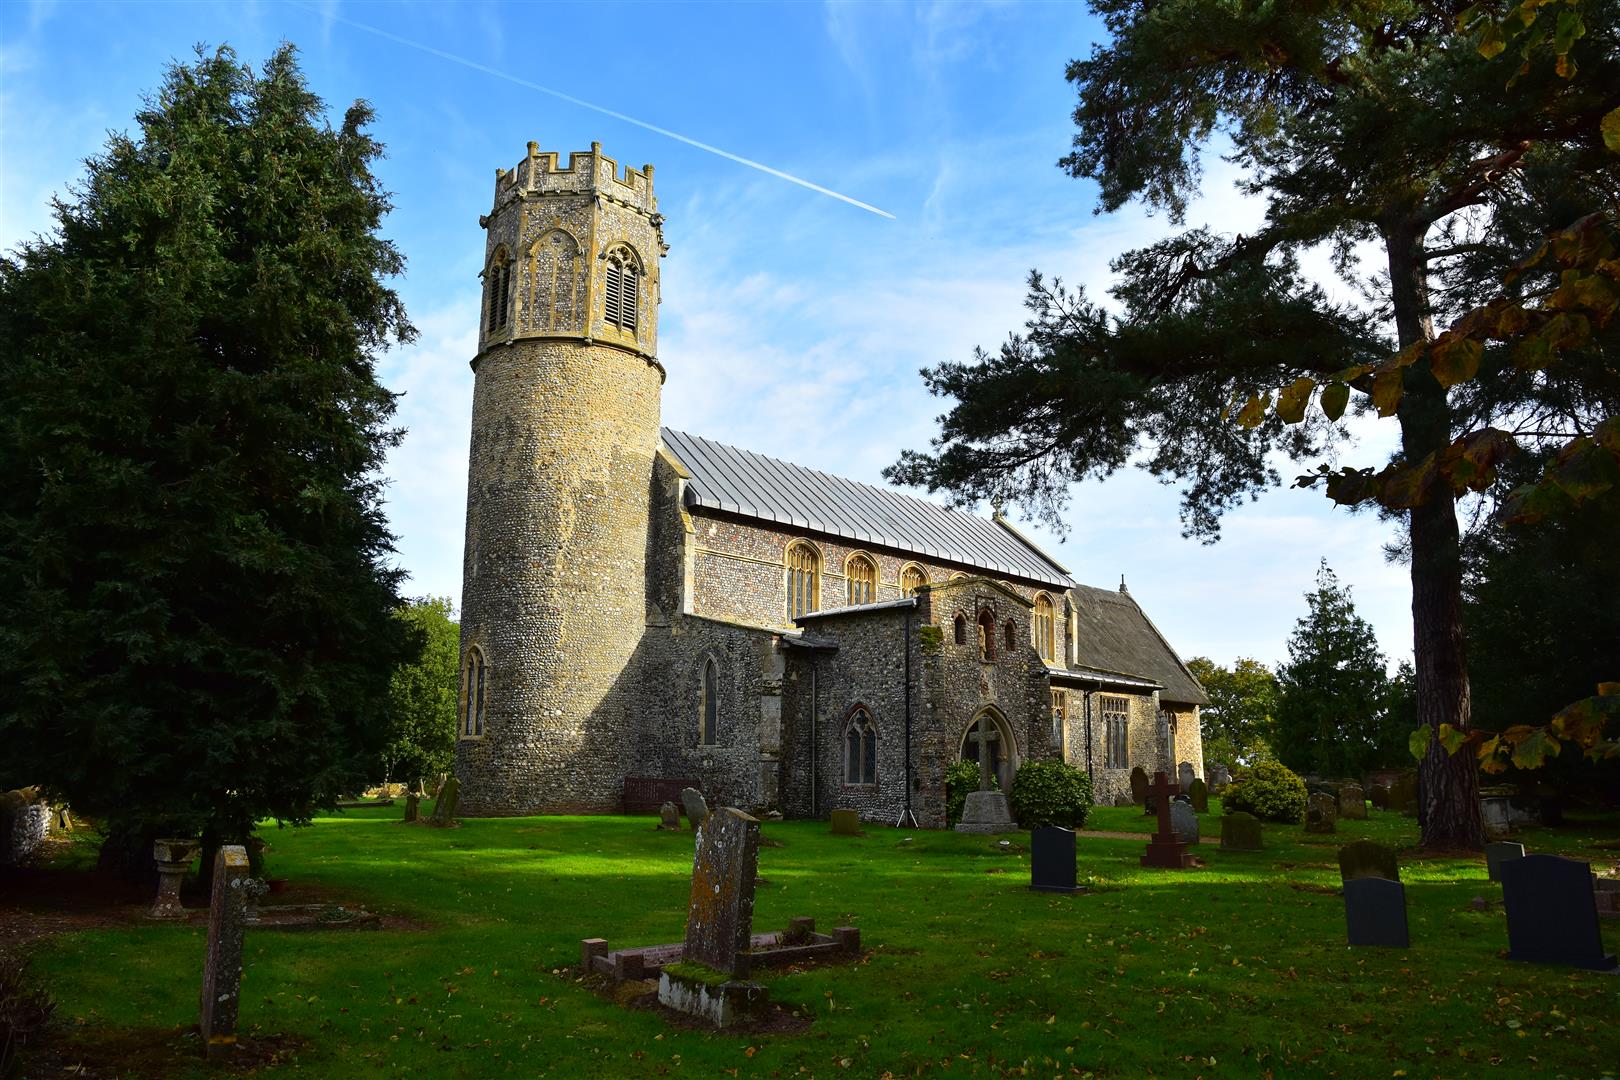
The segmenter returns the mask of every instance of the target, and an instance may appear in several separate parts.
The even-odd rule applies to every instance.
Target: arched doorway
[[[960,740],[959,759],[979,764],[981,752],[987,752],[989,768],[1003,791],[1008,790],[1017,767],[1017,748],[1009,727],[999,713],[992,709],[984,709],[966,728]]]

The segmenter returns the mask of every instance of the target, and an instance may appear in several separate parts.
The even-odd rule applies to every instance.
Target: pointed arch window
[[[845,769],[844,774],[845,783],[849,785],[875,785],[877,781],[876,766],[877,731],[868,712],[863,708],[857,708],[846,726],[844,742]]]
[[[639,265],[634,255],[627,247],[617,247],[608,252],[604,282],[604,318],[607,323],[634,332],[638,324],[640,272]]]
[[[712,657],[705,661],[702,673],[700,690],[699,731],[701,745],[714,745],[717,741],[719,698],[718,665]]]
[[[856,554],[851,556],[846,566],[847,593],[849,605],[871,604],[876,600],[876,591],[878,572],[875,562],[864,554]]]
[[[509,317],[513,262],[504,250],[498,250],[486,274],[487,333],[493,334],[508,327]]]
[[[464,738],[478,738],[484,735],[487,694],[487,665],[480,649],[475,645],[468,649],[463,669],[462,701],[463,705],[460,734]]]
[[[787,615],[790,620],[819,609],[820,569],[820,556],[814,546],[805,541],[794,541],[787,549],[786,556],[787,574]]]
[[[1044,593],[1036,595],[1032,624],[1034,644],[1040,657],[1050,664],[1056,660],[1055,637],[1055,613],[1051,598]]]
[[[900,584],[902,596],[911,596],[916,594],[928,584],[928,578],[926,572],[914,562],[903,567],[900,578]]]

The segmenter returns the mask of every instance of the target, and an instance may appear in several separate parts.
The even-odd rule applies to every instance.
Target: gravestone
[[[1194,780],[1188,788],[1187,792],[1192,809],[1199,813],[1206,813],[1208,809],[1208,803],[1209,787],[1202,778]]]
[[[1337,800],[1331,795],[1320,792],[1309,796],[1304,829],[1310,833],[1332,833],[1336,831],[1336,816]]]
[[[1364,877],[1347,880],[1344,887],[1348,944],[1354,947],[1368,946],[1375,947],[1410,948],[1404,886],[1400,882],[1377,877]]]
[[[432,818],[433,825],[448,826],[454,823],[457,808],[459,801],[459,780],[453,775],[440,784]]]
[[[992,750],[991,744],[1000,740],[1000,732],[987,721],[981,721],[967,738],[977,743],[980,774],[980,787],[966,796],[961,819],[954,829],[959,833],[996,834],[1017,831],[1005,793],[991,787],[990,765]]]
[[[1233,783],[1230,771],[1226,764],[1216,764],[1211,771],[1210,787],[1224,787]]]
[[[234,1053],[241,982],[243,943],[249,894],[253,881],[245,848],[239,845],[226,845],[219,848],[214,862],[206,957],[201,994],[199,1028],[208,1060],[227,1061]]]
[[[1178,767],[1177,782],[1181,792],[1187,792],[1193,782],[1197,778],[1193,766],[1188,762],[1181,762]]]
[[[1553,855],[1531,854],[1499,864],[1510,949],[1508,958],[1532,963],[1555,964],[1605,971],[1616,968],[1616,957],[1602,952],[1593,878],[1588,863]]]
[[[1368,791],[1368,798],[1374,808],[1386,811],[1389,807],[1389,789],[1382,784],[1373,784]]]
[[[830,814],[831,834],[852,836],[859,835],[859,815],[855,809],[833,809]]]
[[[1158,828],[1140,861],[1143,867],[1184,869],[1197,865],[1197,861],[1187,850],[1187,846],[1175,833],[1172,825],[1170,797],[1178,792],[1177,786],[1170,783],[1165,772],[1158,772],[1148,793],[1157,806]]]
[[[1221,849],[1232,851],[1262,851],[1262,833],[1260,820],[1247,812],[1232,812],[1222,816],[1222,828]]]
[[[1038,891],[1073,893],[1078,891],[1076,865],[1076,837],[1072,830],[1047,825],[1032,832],[1030,889]]]
[[[1400,881],[1397,858],[1393,849],[1363,838],[1345,846],[1339,851],[1339,865],[1343,882],[1370,877],[1375,877],[1393,881]]]
[[[1526,851],[1522,843],[1500,841],[1485,844],[1484,851],[1487,862],[1489,880],[1501,881],[1500,873],[1502,865],[1508,861],[1525,857]]]
[[[743,979],[749,975],[749,952],[756,882],[760,827],[758,820],[731,807],[722,807],[708,815],[698,833],[683,958]]]
[[[705,799],[699,789],[689,787],[682,790],[681,795],[682,803],[692,829],[699,830],[710,813]]]
[[[1198,817],[1191,803],[1178,796],[1170,805],[1172,829],[1182,842],[1189,845],[1199,844],[1199,826]]]
[[[1398,775],[1389,790],[1389,808],[1408,816],[1416,816],[1418,793],[1417,788],[1418,780],[1416,772],[1412,770],[1406,770]]]
[[[1338,811],[1340,817],[1353,820],[1363,820],[1367,818],[1367,812],[1365,796],[1362,788],[1358,784],[1350,783],[1340,789]]]
[[[406,795],[404,822],[418,822],[420,812],[420,795],[413,791]]]
[[[1132,800],[1135,805],[1145,805],[1149,784],[1149,779],[1142,766],[1136,766],[1131,771],[1129,780]]]
[[[158,893],[153,906],[147,914],[147,918],[158,920],[184,919],[186,914],[179,897],[181,885],[192,860],[197,854],[201,846],[197,840],[178,838],[166,838],[154,840],[154,855],[159,875]]]
[[[680,819],[680,810],[674,802],[666,801],[661,806],[659,811],[660,821],[657,829],[665,831],[677,831],[681,830]]]

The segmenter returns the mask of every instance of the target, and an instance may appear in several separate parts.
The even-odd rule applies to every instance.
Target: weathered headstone
[[[1484,848],[1487,864],[1489,880],[1500,881],[1501,866],[1508,861],[1525,857],[1525,846],[1520,843],[1500,841],[1486,844]]]
[[[749,954],[756,881],[760,826],[758,820],[731,807],[721,807],[708,816],[698,831],[684,949],[684,958],[722,972],[744,978],[749,974]]]
[[[420,806],[421,796],[413,791],[406,795],[404,822],[418,822],[420,814]]]
[[[710,813],[706,800],[700,791],[695,788],[688,787],[683,789],[681,793],[682,804],[692,830],[699,830]]]
[[[1231,772],[1225,763],[1217,763],[1211,770],[1211,775],[1209,781],[1211,787],[1223,787],[1232,784]]]
[[[1177,774],[1177,780],[1178,786],[1183,793],[1187,792],[1192,783],[1197,777],[1194,769],[1190,762],[1181,762],[1178,767]]]
[[[1136,766],[1131,771],[1129,780],[1133,804],[1144,806],[1150,784],[1149,779],[1144,769],[1140,766]]]
[[[1073,893],[1078,891],[1076,864],[1076,839],[1073,830],[1052,826],[1035,829],[1032,833],[1030,889],[1040,891]]]
[[[1337,801],[1331,794],[1317,793],[1309,796],[1304,827],[1306,832],[1315,833],[1332,833],[1336,831],[1336,817]]]
[[[153,906],[147,914],[148,918],[158,920],[184,919],[187,915],[180,901],[180,889],[185,875],[200,846],[197,840],[180,838],[166,838],[154,840],[154,855],[159,875],[158,893]]]
[[[239,845],[226,845],[219,848],[214,862],[207,948],[200,1002],[199,1028],[207,1057],[211,1060],[229,1060],[235,1048],[242,967],[243,943],[247,904],[252,881],[246,849]]]
[[[833,809],[830,814],[830,820],[831,832],[835,835],[855,836],[860,833],[858,811],[848,808]]]
[[[1172,829],[1182,842],[1189,845],[1199,844],[1199,822],[1198,817],[1191,803],[1178,798],[1172,801],[1170,808],[1171,812]]]
[[[1363,820],[1367,818],[1367,811],[1364,790],[1357,784],[1350,783],[1340,788],[1338,811],[1340,817],[1352,820]]]
[[[1233,851],[1262,851],[1262,833],[1260,820],[1247,812],[1233,812],[1224,814],[1222,818],[1222,830],[1221,849]]]
[[[440,784],[432,818],[434,824],[440,826],[448,826],[454,823],[457,808],[459,801],[459,779],[451,776]]]
[[[1192,809],[1199,813],[1206,813],[1208,809],[1208,803],[1209,787],[1203,779],[1199,778],[1194,780],[1187,788],[1187,793]]]
[[[1339,862],[1342,882],[1368,877],[1376,877],[1394,881],[1400,880],[1397,858],[1394,850],[1375,842],[1363,839],[1352,842],[1339,850]]]
[[[674,802],[666,801],[660,806],[660,821],[657,829],[668,831],[679,831],[681,827],[680,822],[680,811]]]
[[[1510,949],[1509,958],[1534,963],[1563,965],[1605,971],[1616,968],[1616,956],[1603,953],[1592,876],[1589,863],[1552,855],[1533,854],[1499,864]]]
[[[1389,808],[1389,790],[1382,784],[1373,784],[1368,790],[1368,798],[1374,808],[1385,810]]]
[[[1165,772],[1158,772],[1148,795],[1154,799],[1157,807],[1158,830],[1152,837],[1145,853],[1140,860],[1142,866],[1160,868],[1189,868],[1197,865],[1197,861],[1187,850],[1187,846],[1174,832],[1171,817],[1171,796],[1177,793],[1177,786],[1170,783]]]
[[[1363,877],[1346,881],[1344,888],[1348,945],[1355,946],[1410,948],[1404,886],[1400,882],[1378,877]]]
[[[1482,797],[1479,801],[1483,828],[1487,836],[1500,838],[1506,836],[1512,831],[1509,813],[1509,801],[1505,796]]]

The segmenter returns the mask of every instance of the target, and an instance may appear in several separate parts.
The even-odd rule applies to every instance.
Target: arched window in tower
[[[704,745],[714,745],[717,741],[719,697],[718,666],[712,657],[704,662],[700,690],[699,730],[700,742]]]
[[[790,620],[819,609],[820,573],[820,557],[815,547],[808,542],[800,540],[789,545],[786,552],[787,582],[787,615]]]
[[[927,574],[921,567],[914,563],[908,563],[902,570],[900,578],[900,584],[902,596],[911,596],[916,594],[928,584]]]
[[[858,707],[850,717],[845,731],[844,746],[844,781],[846,785],[873,785],[877,784],[876,767],[876,752],[877,732],[870,716],[864,708]]]
[[[985,609],[980,614],[977,620],[979,652],[982,660],[994,660],[996,629],[993,613]]]
[[[1049,663],[1054,663],[1056,658],[1055,637],[1055,616],[1053,602],[1047,594],[1039,593],[1035,600],[1032,624],[1034,643],[1038,653],[1043,660]]]
[[[463,669],[462,692],[463,707],[460,734],[462,738],[478,738],[484,735],[486,705],[487,701],[487,665],[480,649],[472,645],[468,650]]]
[[[513,262],[508,253],[503,249],[497,249],[485,274],[487,333],[493,334],[506,328],[509,322]]]
[[[855,554],[850,557],[846,566],[847,594],[847,602],[851,605],[869,604],[875,602],[878,571],[875,561],[863,554]]]
[[[1017,632],[1014,622],[1009,620],[1004,626],[1003,643],[1010,654],[1016,647]]]
[[[958,612],[954,619],[954,643],[959,646],[967,644],[967,621],[964,614]]]
[[[604,318],[607,323],[635,333],[638,323],[640,268],[633,251],[622,245],[607,252],[604,282]]]

